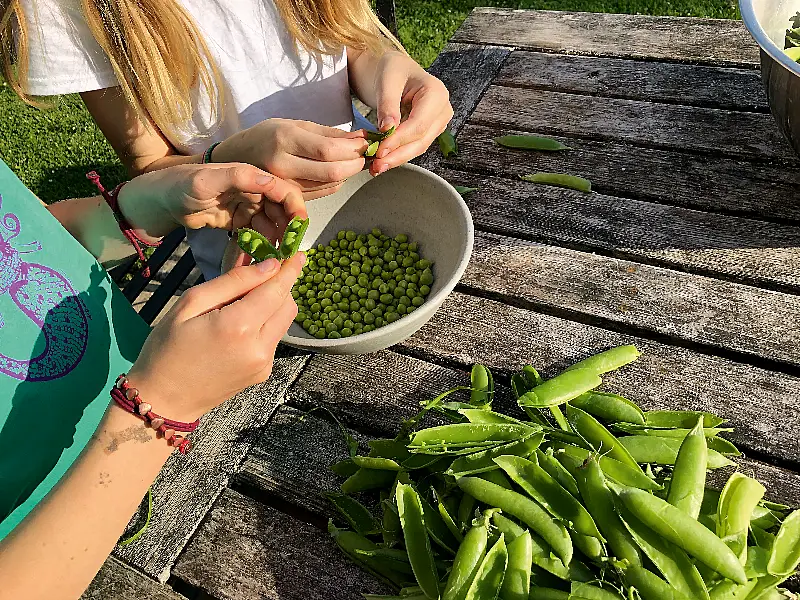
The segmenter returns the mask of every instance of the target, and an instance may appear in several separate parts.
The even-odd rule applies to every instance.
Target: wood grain
[[[705,156],[680,151],[640,147],[627,143],[552,136],[569,147],[571,151],[554,153],[519,150],[500,147],[493,140],[501,135],[526,133],[515,129],[489,127],[467,124],[458,135],[459,154],[446,161],[447,166],[455,169],[514,177],[537,171],[566,172],[590,179],[595,190],[603,193],[709,211],[781,221],[800,221],[800,163],[776,164],[724,157],[709,158]]]
[[[604,387],[630,398],[645,408],[709,410],[725,417],[736,430],[731,439],[764,461],[794,466],[800,465],[800,438],[796,435],[800,422],[800,408],[796,400],[800,391],[800,378],[782,374],[680,347],[665,345],[641,338],[460,293],[453,293],[424,327],[400,346],[402,350],[423,359],[466,365],[480,362],[508,374],[530,363],[548,377],[590,355],[618,345],[635,344],[643,354],[638,360],[620,371],[604,376]]]
[[[168,586],[156,582],[146,577],[111,556],[105,563],[81,598],[81,600],[140,600],[145,598],[149,600],[185,600],[184,596],[176,593]]]
[[[176,564],[174,571],[178,577],[208,592],[219,600],[351,600],[363,593],[388,593],[388,589],[347,560],[326,532],[231,490],[225,490]]]
[[[513,51],[492,83],[496,85],[546,90],[618,98],[727,109],[766,112],[769,108],[758,72],[754,70],[596,57],[575,56],[537,52]]]
[[[741,21],[571,12],[518,10],[491,8],[478,8],[473,11],[453,37],[454,42],[497,45],[571,54],[649,59],[717,65],[754,67],[759,64],[758,48]]]
[[[552,308],[559,312],[572,312],[584,320],[595,318],[598,323],[613,323],[633,331],[651,331],[661,336],[714,347],[724,352],[730,350],[756,356],[768,361],[778,361],[800,367],[800,333],[795,324],[800,311],[800,297],[594,254],[539,244],[493,234],[477,233],[470,265],[461,281],[462,286],[509,301],[514,304],[529,303],[533,306]]]
[[[788,142],[783,138],[770,114],[744,112],[656,103],[637,100],[618,99],[530,89],[514,88],[492,85],[487,90],[470,117],[470,122],[515,128],[537,132],[625,142],[643,146],[710,153],[717,155],[764,159],[779,159],[794,164],[797,160]]]
[[[464,198],[477,226],[494,232],[532,239],[539,242],[613,254],[625,258],[653,262],[670,267],[767,287],[797,290],[800,283],[800,227],[763,222],[741,217],[727,216],[595,193],[584,193],[538,184],[440,169],[439,173],[450,182],[481,188]]]
[[[306,361],[306,356],[291,356],[276,359],[272,375],[267,382],[248,389],[223,404],[203,418],[200,426],[192,436],[194,449],[186,455],[173,454],[152,487],[154,508],[151,522],[147,530],[136,542],[115,551],[115,555],[161,582],[167,581],[174,560],[194,532],[202,518],[226,485],[231,474],[235,473],[253,441],[252,431],[267,420],[283,397],[287,388],[299,373]]]

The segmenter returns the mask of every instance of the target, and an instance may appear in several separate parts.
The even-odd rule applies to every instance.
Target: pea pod
[[[622,445],[637,462],[644,463],[649,463],[667,465],[675,465],[682,442],[680,438],[666,438],[650,436],[628,436],[619,439]],[[707,469],[717,469],[735,464],[719,452],[708,449]]]
[[[591,181],[587,179],[569,174],[545,172],[539,172],[532,174],[522,175],[519,179],[529,182],[542,184],[572,189],[586,193],[591,192]]]
[[[544,439],[544,432],[532,433],[517,441],[499,446],[473,454],[460,457],[453,462],[446,473],[456,477],[492,471],[499,468],[494,458],[506,455],[521,456],[525,457],[529,456],[537,449]]]
[[[342,477],[349,477],[355,474],[360,468],[353,462],[352,458],[348,458],[343,460],[336,463],[330,467],[329,467],[331,471]]]
[[[703,419],[698,417],[698,422],[694,429],[684,438],[675,461],[675,466],[669,488],[667,501],[693,518],[698,519],[704,495],[708,457],[708,451],[703,426]]]
[[[566,403],[582,394],[599,386],[602,382],[598,375],[590,370],[577,369],[564,372],[549,380],[533,388],[518,399],[518,403],[522,407],[544,408],[551,407]]]
[[[482,364],[477,364],[473,366],[471,373],[471,388],[470,403],[473,405],[483,405],[488,404],[492,401],[494,394],[494,381],[490,370]]]
[[[394,481],[397,472],[382,470],[378,470],[359,468],[356,472],[347,479],[341,486],[341,491],[346,494],[353,494],[359,492],[389,487]]]
[[[472,525],[478,502],[474,497],[467,493],[464,493],[459,504],[457,511],[457,523],[462,531],[468,530]]]
[[[445,523],[438,511],[429,503],[425,497],[419,496],[420,503],[422,507],[424,520],[430,539],[449,554],[454,555],[458,547],[458,543],[456,539]]]
[[[461,186],[455,185],[454,188],[462,197],[466,195],[475,191],[478,191],[479,188],[475,187],[471,187]]]
[[[507,424],[522,425],[520,426],[531,427],[531,423],[526,423],[512,417],[491,410],[462,407],[458,410],[459,414],[467,418],[470,423],[477,424],[484,423]],[[534,429],[539,428],[536,425]]]
[[[667,582],[645,568],[640,566],[634,566],[625,570],[625,577],[630,586],[635,587],[643,600],[692,600],[692,597],[685,595],[673,587]]]
[[[636,347],[632,345],[619,346],[594,355],[578,362],[566,369],[568,371],[579,369],[589,370],[597,375],[601,375],[605,373],[619,369],[621,367],[634,361],[641,355]]]
[[[639,435],[659,437],[673,437],[683,439],[691,432],[691,429],[681,428],[659,428],[642,425],[626,423],[615,423],[613,426],[614,429],[630,435]],[[706,438],[710,439],[715,437],[722,433],[729,433],[734,430],[730,428],[707,427],[702,429]]]
[[[650,427],[675,428],[683,428],[690,429],[694,427],[699,416],[703,417],[703,426],[707,428],[717,427],[726,421],[711,413],[696,411],[686,411],[656,410],[645,412],[645,424]]]
[[[530,532],[526,530],[522,535],[509,542],[507,546],[508,556],[508,563],[499,596],[500,600],[528,600],[530,589],[531,570],[533,554],[533,547]]]
[[[555,456],[552,448],[548,448],[545,452],[537,449],[536,454],[536,458],[539,465],[565,489],[577,498],[580,494],[575,478]]]
[[[439,135],[437,139],[440,150],[444,158],[449,158],[450,155],[457,154],[458,150],[456,140],[448,128],[443,133]]]
[[[505,577],[508,560],[508,552],[502,533],[498,540],[486,554],[467,592],[465,600],[494,600],[497,596]]]
[[[743,567],[738,558],[724,542],[698,522],[665,501],[644,491],[635,488],[615,486],[613,490],[628,510],[645,525],[668,541],[683,549],[688,554],[718,573],[740,584],[745,584],[747,580]]]
[[[385,561],[372,557],[360,556],[355,550],[376,550],[378,546],[366,538],[354,532],[345,530],[339,530],[329,520],[328,531],[342,551],[355,562],[374,574],[383,581],[388,583],[397,589],[403,586],[408,577],[397,571]]]
[[[488,544],[488,525],[483,522],[470,528],[465,535],[456,555],[455,559],[442,595],[442,600],[464,600],[468,590],[478,571],[485,555]]]
[[[414,576],[427,597],[435,600],[439,598],[439,581],[427,529],[425,523],[423,509],[419,495],[410,485],[397,484],[396,500],[405,543]]]
[[[634,402],[615,394],[599,392],[587,392],[570,401],[572,405],[583,410],[599,419],[611,422],[633,423],[639,425],[644,425],[644,413]]]
[[[567,531],[563,525],[553,520],[547,512],[532,500],[520,494],[476,477],[462,477],[457,480],[457,484],[461,489],[479,501],[499,509],[503,512],[518,518],[547,542],[564,564],[568,565],[572,557],[572,542]]]
[[[414,434],[409,444],[409,448],[413,451],[426,446],[441,446],[452,448],[474,447],[482,445],[493,445],[517,440],[530,432],[532,428],[524,425],[502,424],[483,424],[457,423],[420,430]]]
[[[418,470],[432,467],[442,460],[442,456],[435,454],[412,454],[409,458],[403,461],[402,466],[404,470]]]
[[[281,259],[286,260],[295,255],[300,248],[303,239],[309,225],[309,219],[299,219],[295,217],[288,223],[282,239],[279,250]]]
[[[721,493],[717,515],[717,535],[728,545],[744,565],[747,557],[747,539],[752,513],[765,492],[764,486],[754,479],[745,476],[739,473],[734,473],[729,479]]]
[[[660,485],[645,474],[640,468],[634,469],[628,465],[601,454],[599,460],[601,468],[607,477],[623,485],[654,491],[661,489]],[[551,447],[555,450],[555,457],[561,460],[561,455],[566,454],[583,462],[594,453],[588,450],[567,444],[559,443],[550,443]]]
[[[713,450],[724,455],[741,456],[741,453],[737,447],[730,441],[722,437],[710,437],[707,441],[709,449]]]
[[[525,382],[528,389],[532,389],[535,387],[544,383],[544,380],[535,368],[529,365],[525,365],[522,369],[522,376]]]
[[[384,132],[366,131],[366,137],[367,141],[371,143],[376,142],[382,141],[390,136],[395,132],[396,128],[394,125]]]
[[[237,236],[237,243],[241,250],[250,256],[256,262],[261,262],[270,258],[281,259],[281,252],[276,248],[270,240],[260,233],[252,229],[246,228],[238,229]]]
[[[392,547],[401,541],[402,537],[402,529],[397,510],[393,498],[392,500],[385,491],[382,494],[381,509],[382,507],[382,532],[384,543],[387,547]]]
[[[784,520],[775,539],[767,568],[768,572],[774,576],[782,576],[787,575],[795,571],[800,563],[800,511],[795,511]]]
[[[497,144],[507,148],[546,151],[559,151],[568,150],[569,148],[556,140],[550,138],[531,135],[506,135],[493,139]]]
[[[602,536],[590,514],[582,504],[536,463],[517,456],[499,456],[494,461],[508,474],[511,479],[533,498],[545,507],[553,516],[570,523],[572,530],[583,535],[598,538],[602,540]]]
[[[391,459],[401,463],[411,456],[406,447],[406,443],[396,439],[375,439],[368,442],[370,449],[369,457],[371,457]]]
[[[577,600],[620,600],[621,596],[616,592],[588,583],[575,582],[571,586],[570,599]]]
[[[440,500],[437,503],[437,508],[440,516],[445,525],[459,544],[463,541],[463,536],[459,528],[456,524],[446,505]]]
[[[529,600],[570,600],[571,596],[569,592],[556,589],[540,587],[536,587],[531,589]]]
[[[635,470],[641,470],[638,463],[623,444],[622,440],[618,440],[614,435],[592,416],[576,407],[567,404],[567,416],[574,430],[592,446],[595,451],[627,465]]]
[[[358,534],[367,535],[378,533],[380,529],[375,519],[369,510],[356,500],[344,494],[326,493],[322,495],[341,513],[351,526]]]
[[[501,469],[498,469],[477,474],[478,477],[494,484],[508,490],[512,490],[513,486],[511,482]]]
[[[403,470],[402,466],[393,460],[388,458],[371,457],[363,456],[354,456],[352,459],[353,463],[359,467],[367,469],[376,470],[399,471]]]

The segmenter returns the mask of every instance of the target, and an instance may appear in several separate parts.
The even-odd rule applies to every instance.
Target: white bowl
[[[429,171],[414,165],[403,165],[374,178],[365,170],[346,181],[342,188],[335,194],[307,203],[310,222],[301,249],[305,250],[320,243],[327,244],[341,230],[351,230],[357,233],[368,233],[375,227],[392,236],[403,233],[419,244],[421,256],[434,262],[434,281],[429,295],[423,305],[396,321],[367,333],[339,339],[317,339],[309,334],[297,323],[293,324],[282,341],[288,345],[313,352],[337,354],[365,354],[387,348],[410,337],[428,321],[452,291],[465,271],[473,248],[474,230],[471,214],[459,193],[445,180]]]

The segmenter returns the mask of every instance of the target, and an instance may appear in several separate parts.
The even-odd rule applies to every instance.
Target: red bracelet
[[[121,212],[118,205],[118,194],[125,183],[120,184],[109,193],[101,183],[99,175],[94,171],[87,173],[87,178],[93,182],[98,189],[113,213],[122,233],[133,246],[138,257],[143,264],[142,274],[146,278],[150,278],[151,271],[141,246],[152,247],[156,247],[160,245],[161,241],[154,243],[148,242],[137,235],[130,224]]]
[[[120,374],[111,392],[111,396],[120,407],[144,420],[147,424],[163,436],[171,446],[177,447],[182,454],[186,454],[191,448],[190,440],[175,432],[192,432],[199,426],[199,420],[192,423],[185,423],[166,419],[153,412],[150,404],[141,400],[138,390],[130,385],[126,374]]]

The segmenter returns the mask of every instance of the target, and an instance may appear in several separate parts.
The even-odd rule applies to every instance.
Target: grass
[[[26,106],[17,100],[10,88],[4,82],[0,88],[0,156],[34,192],[47,202],[65,198],[92,194],[92,188],[85,176],[86,170],[97,169],[109,184],[124,179],[124,172],[111,149],[95,126],[78,98],[71,96],[57,100],[52,108],[42,110]],[[732,0],[519,0],[515,2],[500,0],[397,0],[397,13],[400,39],[413,57],[426,67],[430,64],[470,11],[475,6],[498,6],[516,8],[729,18],[738,18],[738,11]]]

